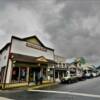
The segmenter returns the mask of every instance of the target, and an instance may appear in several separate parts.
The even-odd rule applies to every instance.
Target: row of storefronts
[[[55,80],[59,82],[59,81],[62,77],[66,76],[68,68],[69,67],[67,63],[66,62],[66,58],[63,57],[58,55],[55,55],[56,66],[55,67]]]
[[[80,59],[81,58],[75,58],[72,62],[68,63],[68,59],[65,58],[61,56],[55,55],[55,53],[54,49],[47,47],[35,36],[25,37],[27,38],[20,38],[12,35],[10,43],[6,44],[0,51],[0,83],[2,84],[1,86],[2,88],[6,88],[7,85],[15,85],[16,83],[19,84],[24,84],[24,83],[28,85],[36,83],[37,79],[41,84],[40,80],[46,81],[55,82],[60,82],[60,79],[62,79],[62,77],[66,77],[67,75],[76,76],[79,78],[80,78],[88,72],[88,73],[92,73],[95,68],[93,66],[86,64],[81,64]]]
[[[78,65],[71,66],[74,64],[68,65],[70,64],[66,63],[66,58],[59,56],[55,55],[54,49],[47,47],[35,36],[31,36],[26,38],[21,38],[13,36],[11,38],[11,42],[9,43],[0,50],[0,69],[1,67],[0,76],[0,82],[3,83],[7,84],[12,83],[21,83],[25,82],[29,83],[31,82],[35,82],[38,77],[39,80],[42,76],[44,82],[45,81],[53,81],[60,80],[60,78],[66,76],[68,70],[72,71],[72,73],[77,73],[76,71],[78,68],[79,70]]]

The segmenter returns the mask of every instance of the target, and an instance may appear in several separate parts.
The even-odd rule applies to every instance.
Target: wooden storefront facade
[[[35,82],[36,78],[36,76],[41,77],[42,75],[44,81],[45,80],[54,80],[54,70],[56,62],[54,60],[54,49],[52,49],[48,47],[44,46],[44,45],[36,36],[32,36],[25,38],[21,38],[14,36],[11,37],[11,41],[8,45],[1,49],[0,54],[1,59],[0,63],[1,71],[1,77],[2,75],[1,83],[7,84],[12,83],[20,83],[27,82],[27,83],[31,82]],[[3,58],[5,57],[6,59]]]

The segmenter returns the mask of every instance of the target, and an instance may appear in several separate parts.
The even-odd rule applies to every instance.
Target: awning
[[[43,56],[37,57],[29,56],[20,54],[12,53],[14,54],[10,54],[12,55],[11,58],[12,60],[21,62],[32,63],[49,63],[52,64],[50,63],[54,64],[57,63],[55,61],[50,59],[47,59]]]

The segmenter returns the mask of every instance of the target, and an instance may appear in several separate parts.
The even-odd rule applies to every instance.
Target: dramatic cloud
[[[64,56],[68,58],[72,58],[81,56],[86,57],[89,62],[94,63],[99,63],[100,59],[100,45],[99,47],[100,41],[100,1],[98,0],[0,0],[0,38],[2,39],[3,38],[8,41],[8,35],[10,39],[10,37],[13,33],[13,35],[22,36],[22,37],[31,35],[35,34],[39,36],[46,45],[50,46],[54,48],[55,48],[56,53]],[[2,45],[4,44],[2,40],[0,40],[1,44]]]
[[[36,12],[39,12],[33,9],[28,9],[27,7],[23,7],[23,5],[21,8],[21,4],[20,2],[16,3],[18,2],[10,2],[9,0],[9,3],[4,2],[6,3],[5,5],[3,10],[3,8],[1,9],[0,10],[0,27],[2,30],[0,33],[5,40],[9,41],[12,34],[14,35],[21,36],[23,37],[32,35],[36,34],[38,36],[42,39],[43,39],[44,42],[48,40],[51,37],[47,34],[44,35],[45,31],[44,33],[44,28],[42,24],[42,22],[41,15]],[[47,43],[48,46],[48,44],[52,45],[49,43]],[[6,34],[4,34],[5,31]],[[2,32],[3,30],[4,32]]]

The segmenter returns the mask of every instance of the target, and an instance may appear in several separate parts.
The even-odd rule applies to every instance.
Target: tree
[[[85,58],[84,57],[80,57],[80,62],[81,64],[85,64],[86,62]]]

